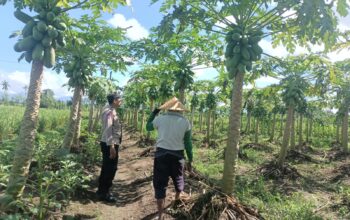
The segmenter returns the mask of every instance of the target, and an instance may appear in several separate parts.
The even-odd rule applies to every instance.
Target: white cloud
[[[149,33],[147,29],[142,26],[137,20],[133,18],[131,19],[127,19],[121,14],[114,14],[112,18],[108,20],[108,23],[115,27],[125,28],[129,28],[127,30],[127,36],[132,40],[137,40],[148,37]]]
[[[68,78],[66,78],[64,74],[58,74],[55,72],[53,72],[45,70],[42,85],[42,90],[45,89],[52,89],[55,95],[55,98],[58,98],[68,96],[72,96],[72,92],[68,91],[68,87],[63,87],[63,83],[64,84],[68,82]],[[0,71],[0,81],[7,81],[9,84],[9,94],[19,94],[24,95],[24,88],[25,86],[29,86],[30,78],[30,73],[28,72],[15,71],[13,72],[6,72]]]
[[[277,47],[273,48],[271,42],[265,39],[264,39],[259,42],[260,47],[264,50],[264,53],[281,58],[288,56],[290,54],[283,45],[278,45]],[[332,62],[340,61],[345,59],[349,57],[349,51],[347,50],[343,50],[339,52],[331,52],[327,54],[327,55]],[[299,46],[297,46],[293,55],[298,55],[305,54],[309,53],[307,49]],[[312,48],[312,52],[320,52],[324,50],[324,49],[323,45],[312,45],[311,48]]]

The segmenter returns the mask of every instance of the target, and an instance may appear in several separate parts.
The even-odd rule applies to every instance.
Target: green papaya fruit
[[[26,62],[30,63],[32,60],[32,51],[26,51],[24,54],[24,55]]]
[[[45,19],[46,18],[46,14],[47,14],[45,10],[42,10],[39,14],[39,18],[41,19]]]
[[[57,37],[58,35],[58,31],[54,29],[49,29],[48,32],[48,36],[53,39]]]
[[[44,53],[44,57],[43,62],[44,60],[44,66],[48,68],[52,68],[55,64],[56,60],[55,49],[52,47],[47,47],[49,48],[45,48]]]
[[[23,40],[18,41],[14,46],[14,50],[17,52],[22,52],[25,51],[21,48],[20,44],[21,46],[21,42]]]
[[[50,47],[52,43],[52,39],[50,37],[46,36],[42,39],[42,41],[41,42],[44,47]]]
[[[24,51],[28,51],[32,49],[33,49],[37,42],[32,36],[28,36],[30,37],[27,37],[20,41],[20,45],[19,47]]]
[[[32,59],[35,60],[42,60],[44,56],[44,48],[39,42],[35,47],[32,53]]]
[[[238,33],[234,33],[232,36],[232,39],[236,41],[239,41],[241,37],[242,36]]]
[[[38,30],[37,26],[34,26],[33,29],[33,34],[32,34],[34,39],[38,41],[40,41],[44,38],[44,34]]]
[[[253,44],[252,47],[252,49],[256,55],[259,55],[263,53],[263,51],[261,47],[257,44]]]
[[[48,12],[46,16],[46,18],[48,22],[52,22],[55,18],[55,16],[56,18],[55,13],[51,12]]]
[[[30,21],[26,24],[22,30],[22,35],[23,37],[27,37],[31,35],[32,35],[32,31],[34,26],[35,26],[35,22],[32,20]]]
[[[36,26],[37,26],[37,29],[41,32],[43,33],[47,31],[48,27],[44,21],[39,21]]]
[[[249,41],[248,43],[248,38],[242,38],[240,42],[244,45],[248,45]]]
[[[236,45],[233,50],[233,53],[237,54],[240,53],[241,50],[240,45]]]
[[[64,22],[60,22],[58,19],[57,22],[54,22],[54,25],[58,30],[65,31],[67,28],[66,24]]]
[[[14,12],[14,16],[19,20],[26,24],[30,21],[34,20],[33,19],[32,17],[23,12],[19,10],[17,10]]]
[[[236,46],[234,44],[230,42],[226,47],[225,54],[226,59],[227,57],[231,57],[233,54],[233,48]]]
[[[241,53],[242,57],[246,60],[250,60],[250,55],[248,50],[247,47],[242,47],[241,49]]]

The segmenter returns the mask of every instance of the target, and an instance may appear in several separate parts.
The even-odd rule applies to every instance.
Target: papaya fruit
[[[30,63],[32,60],[32,51],[27,51],[24,53],[24,57],[26,61],[26,62]]]
[[[35,22],[32,20],[30,21],[26,24],[22,30],[22,35],[23,37],[27,37],[31,35],[32,35],[33,27],[35,26]]]
[[[35,47],[32,53],[32,59],[35,60],[42,60],[44,56],[44,48],[39,42]]]
[[[56,17],[54,12],[48,12],[46,16],[46,20],[49,22],[52,22],[55,18]]]
[[[54,39],[55,38],[58,36],[58,31],[54,29],[49,29],[48,31],[48,35],[49,37]]]
[[[19,47],[24,51],[28,51],[32,49],[33,49],[37,42],[32,36],[28,36],[30,37],[27,37],[20,41],[20,43]]]
[[[257,44],[253,44],[252,47],[251,47],[255,54],[258,55],[262,54],[263,51],[261,47]]]
[[[248,45],[248,43],[249,43],[247,38],[242,38],[240,42],[244,45]]]
[[[44,34],[39,31],[37,27],[38,26],[34,26],[33,28],[32,35],[35,40],[40,41],[44,38]]]
[[[233,50],[233,53],[237,54],[240,53],[241,50],[240,45],[236,45]]]
[[[44,56],[43,60],[44,62],[44,66],[48,68],[52,68],[55,64],[56,60],[55,49],[52,47],[48,47],[46,48],[45,48],[44,52]]]
[[[20,47],[21,41],[21,40],[17,42],[14,46],[14,50],[17,52],[23,52],[24,50]]]
[[[41,42],[44,47],[50,47],[52,43],[52,39],[50,37],[46,36],[42,39],[42,41]]]
[[[242,47],[241,49],[241,53],[242,57],[246,60],[250,60],[250,55],[248,50],[247,47]]]
[[[247,65],[246,66],[246,70],[250,72],[252,69],[252,62],[251,62]]]
[[[19,20],[26,24],[30,21],[34,20],[33,19],[32,17],[23,12],[19,10],[17,10],[14,12],[14,16]]]
[[[232,43],[229,43],[226,47],[225,53],[225,57],[231,57],[233,54],[233,48],[236,46]]]
[[[47,31],[48,27],[45,22],[41,21],[39,21],[36,26],[37,26],[37,29],[41,32],[43,33]]]
[[[39,17],[41,19],[45,19],[46,17],[46,13],[47,15],[46,11],[42,10],[41,12],[40,10]]]
[[[58,21],[55,21],[53,25],[59,30],[64,31],[68,28],[67,27],[65,23],[64,22],[60,22],[60,20],[56,20]]]
[[[234,33],[233,35],[232,33],[232,39],[236,41],[239,41],[241,37],[242,36],[238,33]]]

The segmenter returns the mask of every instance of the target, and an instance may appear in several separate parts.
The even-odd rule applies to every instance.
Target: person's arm
[[[184,141],[185,149],[187,157],[190,163],[191,163],[193,159],[192,144],[192,134],[191,130],[189,130],[185,132]]]
[[[160,111],[160,109],[156,108],[151,114],[148,119],[147,121],[146,128],[147,131],[151,131],[154,130],[153,120],[154,120],[156,116]]]
[[[104,120],[106,139],[106,144],[109,146],[114,146],[115,142],[115,139],[113,137],[113,117],[114,119],[113,112],[111,111],[109,111],[106,115],[103,120]]]

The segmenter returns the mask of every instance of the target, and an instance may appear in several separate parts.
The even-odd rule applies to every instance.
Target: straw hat
[[[182,112],[183,111],[188,111],[180,101],[175,97],[173,97],[173,98],[169,100],[159,107],[159,109],[163,110],[178,111]]]

